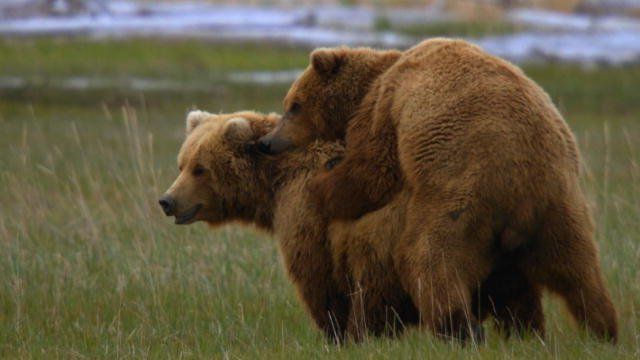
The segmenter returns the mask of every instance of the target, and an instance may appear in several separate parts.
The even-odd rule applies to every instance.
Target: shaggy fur
[[[426,41],[403,53],[341,48],[316,50],[311,56],[311,65],[292,86],[285,100],[286,114],[281,126],[263,140],[263,150],[274,152],[293,146],[303,146],[310,140],[309,131],[315,132],[318,139],[337,139],[346,130],[346,155],[333,170],[314,179],[311,187],[317,202],[327,216],[334,219],[355,219],[387,204],[405,190],[410,192],[403,235],[395,240],[394,265],[403,286],[419,309],[423,323],[437,334],[463,333],[467,322],[476,323],[483,314],[473,312],[473,290],[493,273],[505,277],[484,292],[500,294],[502,284],[508,284],[519,305],[507,306],[508,310],[528,317],[534,328],[541,327],[539,300],[541,287],[561,295],[576,319],[600,338],[616,340],[617,334],[616,313],[602,279],[590,210],[579,184],[579,153],[571,131],[544,91],[512,64],[483,52],[480,48],[459,40],[434,39]],[[337,99],[349,99],[349,106],[341,106]],[[503,264],[504,252],[509,253],[509,264]]]
[[[175,203],[173,214],[183,224],[204,220],[212,226],[237,221],[253,224],[274,234],[278,240],[285,267],[310,315],[327,336],[337,342],[342,341],[345,334],[358,341],[366,335],[392,335],[402,331],[405,327],[419,322],[418,310],[395,269],[396,242],[404,231],[404,220],[411,193],[403,191],[388,204],[354,221],[335,221],[328,225],[311,201],[307,187],[310,180],[327,161],[344,153],[340,143],[314,143],[299,151],[285,153],[277,157],[266,156],[255,151],[253,142],[273,128],[278,118],[275,114],[266,116],[250,112],[218,115],[197,111],[189,114],[187,122],[187,137],[178,156],[180,174],[165,196]],[[530,314],[510,313],[505,307],[507,302],[517,303],[511,295],[476,292],[473,311],[484,319],[492,314],[503,329],[517,331],[531,324]],[[490,281],[509,281],[515,271],[505,275],[495,272],[485,286],[491,286]],[[188,218],[183,216],[195,208],[199,210]],[[529,303],[523,308],[530,309]]]

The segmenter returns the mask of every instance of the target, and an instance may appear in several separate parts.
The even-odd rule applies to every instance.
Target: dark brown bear
[[[467,322],[479,321],[472,311],[473,290],[493,272],[499,271],[512,280],[521,277],[522,283],[530,285],[519,303],[539,304],[540,288],[546,288],[560,295],[575,318],[598,337],[615,341],[617,337],[616,313],[602,278],[590,210],[579,184],[579,153],[571,131],[545,92],[514,65],[486,53],[475,46],[460,40],[432,39],[403,52],[340,48],[315,50],[311,56],[311,65],[293,85],[285,99],[286,114],[280,126],[261,141],[261,150],[275,154],[292,146],[303,146],[315,138],[330,140],[345,138],[347,147],[344,159],[332,171],[313,179],[313,193],[327,217],[335,219],[355,219],[388,203],[401,191],[410,191],[404,233],[395,243],[394,264],[405,289],[419,308],[423,323],[437,334],[463,333]],[[499,281],[488,291],[499,294],[503,282]]]

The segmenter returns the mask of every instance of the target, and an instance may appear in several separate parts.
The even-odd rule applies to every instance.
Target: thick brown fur
[[[274,234],[278,240],[285,267],[310,315],[327,336],[339,343],[346,336],[357,341],[368,335],[394,335],[419,322],[418,310],[395,269],[396,242],[404,231],[404,220],[411,193],[403,191],[386,205],[357,220],[326,222],[309,197],[308,184],[327,161],[343,153],[343,146],[334,142],[316,142],[298,151],[285,153],[277,157],[266,156],[256,151],[253,145],[256,139],[274,127],[279,116],[246,112],[217,115],[196,111],[189,114],[187,122],[187,137],[178,156],[180,174],[165,195],[175,202],[177,220],[194,208],[200,209],[182,224],[203,220],[213,226],[238,221],[255,225]],[[489,294],[478,288],[474,309],[483,319],[491,315],[508,331],[518,331],[532,325],[529,314],[509,313],[504,303],[522,304],[510,294]],[[502,281],[505,277],[497,273],[488,278]]]
[[[423,322],[436,333],[447,334],[457,332],[483,314],[472,314],[473,290],[499,266],[502,252],[509,250],[515,262],[509,269],[531,287],[522,292],[521,302],[535,303],[542,287],[561,295],[577,321],[601,338],[615,340],[617,336],[616,313],[602,278],[589,207],[579,184],[579,153],[573,135],[545,92],[515,66],[461,40],[433,39],[421,43],[401,54],[394,53],[395,61],[378,61],[379,57],[389,58],[389,52],[355,49],[352,58],[348,49],[326,50],[312,54],[312,64],[293,85],[284,105],[299,104],[268,139],[276,144],[283,138],[288,144],[302,146],[310,139],[304,129],[314,129],[317,138],[333,138],[346,129],[346,155],[333,170],[314,179],[312,189],[318,204],[329,218],[355,219],[388,203],[401,191],[410,191],[404,233],[397,241],[394,262],[403,285],[417,305]],[[358,106],[327,106],[329,99],[306,103],[305,99],[322,91],[340,99],[350,93],[354,83],[367,89],[357,101]],[[359,66],[344,66],[353,62],[379,67],[358,73]],[[322,120],[335,129],[323,132]],[[527,310],[535,318],[538,310],[536,305]],[[486,289],[490,293],[500,293],[500,289]],[[308,118],[298,114],[320,114]],[[322,63],[321,70],[315,69],[318,62]]]

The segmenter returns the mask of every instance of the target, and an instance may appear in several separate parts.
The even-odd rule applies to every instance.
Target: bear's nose
[[[270,154],[271,152],[271,142],[269,139],[265,139],[263,136],[263,138],[259,139],[257,143],[257,147],[259,151],[265,154]]]
[[[168,216],[172,215],[175,207],[175,202],[170,196],[166,195],[163,195],[159,200],[159,204],[166,215]]]

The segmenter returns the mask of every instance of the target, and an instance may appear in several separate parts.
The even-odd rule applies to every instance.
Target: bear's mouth
[[[180,215],[176,215],[175,218],[175,224],[179,224],[179,225],[191,223],[202,206],[202,204],[198,204],[196,205]]]

